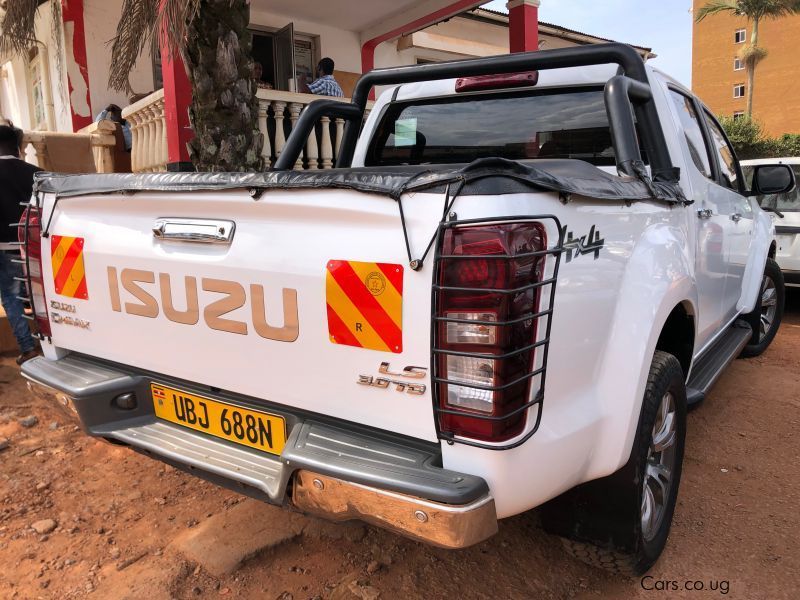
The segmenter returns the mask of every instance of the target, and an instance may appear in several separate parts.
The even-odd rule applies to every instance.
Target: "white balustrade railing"
[[[121,114],[128,122],[132,132],[131,168],[134,173],[153,172],[165,171],[168,160],[163,89],[160,89],[124,109]]]
[[[259,129],[264,136],[262,155],[267,169],[273,165],[282,152],[288,137],[298,120],[301,112],[310,102],[324,98],[316,95],[288,92],[261,88],[256,92],[259,101],[258,122]],[[312,170],[333,168],[337,159],[345,125],[344,119],[323,117],[317,127],[314,135],[310,135],[306,143],[305,151],[295,164],[295,170],[307,169]],[[350,102],[349,98],[324,97],[325,99],[346,102]],[[367,108],[368,115],[372,103]]]
[[[168,158],[167,151],[163,90],[159,90],[123,109],[123,117],[128,120],[132,134],[132,169],[133,173],[165,171]],[[258,114],[258,127],[264,137],[262,152],[266,169],[270,168],[281,154],[287,139],[305,106],[321,96],[259,88],[257,94],[259,103]],[[309,136],[304,153],[295,164],[295,169],[331,169],[335,164],[344,131],[344,119],[323,117],[316,129],[315,135]],[[325,98],[350,103],[348,98]]]

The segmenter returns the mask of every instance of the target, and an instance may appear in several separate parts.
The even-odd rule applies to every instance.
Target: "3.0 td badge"
[[[405,367],[401,372],[391,372],[389,362],[382,362],[378,370],[382,376],[377,377],[366,375],[359,375],[358,384],[361,385],[386,389],[391,385],[395,385],[395,390],[402,393],[405,392],[412,395],[423,395],[426,390],[426,384],[414,383],[400,380],[394,378],[421,379],[425,377],[427,369],[423,367],[409,366]]]

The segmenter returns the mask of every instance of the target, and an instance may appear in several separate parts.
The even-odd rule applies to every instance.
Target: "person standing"
[[[17,229],[6,225],[20,221],[24,208],[20,203],[29,202],[32,192],[34,174],[41,169],[24,161],[19,158],[23,132],[8,121],[0,120],[0,223],[6,226],[0,226],[0,299],[16,339],[20,352],[16,361],[19,365],[39,354],[24,314],[24,304],[17,298],[22,295],[22,281],[23,273],[21,265],[11,260],[19,256],[17,247],[11,244],[16,241]]]
[[[333,76],[334,68],[334,61],[330,58],[326,57],[321,60],[317,67],[317,72],[318,78],[310,83],[306,81],[305,75],[302,75],[299,81],[301,92],[334,97],[344,97],[342,89],[339,84]]]

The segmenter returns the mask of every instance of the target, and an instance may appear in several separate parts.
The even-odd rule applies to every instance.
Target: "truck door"
[[[745,269],[750,251],[754,224],[754,213],[749,199],[743,195],[743,178],[733,149],[715,118],[706,110],[705,117],[712,144],[712,148],[718,165],[718,179],[713,194],[726,204],[726,212],[721,224],[725,231],[725,259],[727,263],[727,275],[724,295],[723,318],[726,322],[736,316],[737,304],[741,295]]]
[[[726,233],[732,207],[730,198],[715,181],[710,150],[706,145],[701,122],[695,104],[691,98],[680,91],[670,88],[669,94],[682,136],[685,167],[681,175],[690,186],[694,205],[688,226],[696,231],[694,252],[695,258],[695,275],[698,297],[697,326],[698,348],[702,348],[722,326],[723,316],[723,301],[727,276],[727,262],[725,258]]]

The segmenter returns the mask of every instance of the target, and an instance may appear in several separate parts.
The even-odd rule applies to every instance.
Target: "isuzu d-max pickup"
[[[665,545],[678,494],[688,405],[700,402],[732,358],[761,353],[775,336],[783,305],[783,279],[774,262],[774,227],[752,196],[789,191],[796,183],[790,168],[778,165],[755,166],[752,190],[745,189],[737,156],[712,113],[682,85],[646,65],[632,48],[614,44],[373,71],[360,78],[351,104],[319,99],[304,110],[272,171],[261,173],[177,173],[128,175],[42,176],[19,229],[31,301],[44,353],[22,368],[32,389],[47,391],[75,410],[85,431],[265,501],[336,520],[361,519],[436,545],[459,549],[495,534],[498,520],[541,506],[544,526],[581,559],[619,572],[642,573],[654,563]],[[348,122],[332,170],[292,170],[322,116]],[[370,89],[383,89],[365,121]]]

